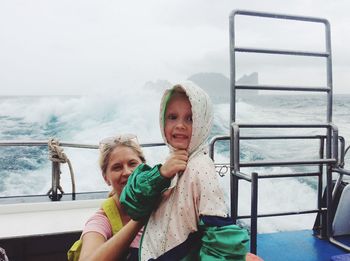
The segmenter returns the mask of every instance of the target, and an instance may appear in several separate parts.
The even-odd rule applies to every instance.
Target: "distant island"
[[[230,81],[227,77],[222,74],[218,73],[198,73],[189,77],[188,79],[194,82],[206,91],[212,99],[213,103],[230,103]],[[243,75],[237,82],[237,84],[246,85],[258,85],[258,72],[254,72],[248,75]],[[255,90],[239,90],[237,97],[239,98],[246,99],[255,96],[259,93]]]
[[[214,103],[230,103],[230,83],[229,78],[222,74],[218,73],[198,73],[188,77],[188,80],[191,80],[205,90],[209,95]],[[171,82],[164,80],[158,80],[154,82],[150,81],[145,84],[146,88],[150,88],[158,91],[162,91],[167,88],[171,87]],[[237,84],[246,85],[258,85],[258,72],[254,72],[248,75],[243,75],[237,82]],[[258,90],[237,90],[237,99],[249,99],[254,98],[258,94]]]

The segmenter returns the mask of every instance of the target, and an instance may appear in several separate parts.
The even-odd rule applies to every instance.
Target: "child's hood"
[[[173,150],[173,148],[167,143],[164,130],[164,116],[167,103],[169,101],[172,91],[177,89],[181,89],[185,92],[189,99],[191,105],[192,113],[192,133],[191,140],[189,146],[188,151],[190,155],[199,149],[205,144],[211,130],[213,117],[213,113],[212,104],[208,94],[195,84],[190,81],[185,81],[187,82],[182,82],[165,91],[161,100],[160,111],[160,126],[163,139],[170,149]]]

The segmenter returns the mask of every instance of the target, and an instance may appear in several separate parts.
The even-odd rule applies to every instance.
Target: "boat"
[[[249,220],[250,242],[250,252],[255,253],[266,261],[284,260],[297,261],[350,260],[350,204],[350,185],[343,180],[350,172],[345,166],[344,159],[346,154],[350,149],[346,144],[344,137],[340,136],[337,126],[332,122],[333,97],[331,39],[330,34],[330,24],[326,19],[320,18],[260,12],[241,10],[234,10],[230,16],[230,62],[231,66],[230,77],[230,134],[215,136],[210,142],[210,156],[214,159],[219,176],[229,173],[230,185],[230,206],[232,218],[239,224],[243,220]],[[95,212],[108,193],[104,191],[81,193],[76,192],[74,174],[71,167],[72,193],[64,193],[60,183],[61,164],[71,164],[62,149],[66,147],[89,149],[98,149],[98,145],[69,143],[51,139],[47,141],[0,141],[0,146],[48,146],[52,163],[52,186],[48,190],[47,195],[41,195],[21,197],[0,197],[0,247],[4,248],[10,260],[66,260],[67,250],[80,235],[83,221]],[[253,91],[260,90],[317,93],[324,93],[327,97],[326,121],[320,123],[243,123],[238,120],[236,106],[238,95],[237,90]],[[324,87],[314,87],[286,85],[262,85],[242,84],[236,82],[236,53],[263,54],[289,56],[320,57],[324,59],[327,67],[326,83]],[[267,19],[285,20],[307,23],[316,23],[324,26],[326,50],[322,52],[317,52],[274,49],[266,49],[236,46],[236,19],[239,15]],[[317,208],[274,213],[263,213],[258,210],[260,181],[270,179],[284,179],[294,177],[312,177],[317,179]],[[246,162],[241,159],[242,142],[247,141],[263,140],[267,142],[277,140],[313,140],[319,142],[318,154],[310,159],[296,160],[257,160]],[[287,219],[292,216],[310,214],[317,215],[314,226],[306,230],[282,231],[271,233],[258,233],[258,223],[260,218],[280,216]],[[249,173],[249,168],[262,168],[271,167],[300,166],[314,166],[317,170],[298,172],[287,172],[262,174],[257,171]],[[242,182],[248,182],[251,190],[250,215],[239,214],[239,196]],[[221,141],[229,141],[230,163],[220,163],[215,161],[215,147]],[[273,130],[290,130],[297,130],[301,133],[305,130],[314,129],[317,133],[297,135],[280,134]],[[144,147],[164,146],[164,143],[149,143],[140,145]],[[241,135],[245,130],[263,130],[247,135]],[[16,226],[9,225],[9,221]]]

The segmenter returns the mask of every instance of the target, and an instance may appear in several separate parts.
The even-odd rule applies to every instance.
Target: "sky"
[[[295,0],[291,1],[271,0],[154,0],[140,1],[74,0],[21,0],[1,0],[0,5],[0,95],[87,95],[127,89],[143,88],[146,82],[164,80],[172,82],[181,81],[196,73],[209,72],[220,73],[228,77],[230,73],[229,44],[229,16],[232,10],[238,9],[327,18],[331,24],[332,45],[333,85],[334,93],[350,93],[350,50],[349,46],[350,2],[346,0]],[[268,55],[253,56],[243,54],[237,57],[237,77],[254,72],[259,72],[259,83],[290,85],[322,86],[326,83],[324,59],[283,57],[287,61]],[[294,46],[298,49],[316,49],[322,51],[324,47],[323,26],[308,26],[298,23],[294,26],[288,23],[243,19],[237,19],[237,42],[249,46],[272,46],[279,49],[287,49]],[[281,29],[285,23],[287,29]]]

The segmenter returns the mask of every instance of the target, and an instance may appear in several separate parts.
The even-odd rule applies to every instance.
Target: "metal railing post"
[[[239,180],[237,176],[235,175],[240,169],[239,165],[240,157],[240,153],[239,142],[240,138],[239,131],[239,126],[235,124],[232,124],[232,137],[230,143],[230,181],[231,182],[230,191],[231,199],[230,197],[231,207],[231,216],[233,220],[236,224],[237,220],[238,212],[238,195],[239,183],[238,185]]]
[[[251,240],[250,251],[254,254],[258,253],[257,252],[257,227],[258,207],[258,173],[254,172],[253,172],[251,178],[252,178],[251,185]]]
[[[324,166],[323,164],[319,164],[319,168],[318,185],[318,198],[317,205],[319,210],[321,210],[323,206],[322,204],[323,184],[323,180]],[[327,221],[327,216],[325,211],[321,211],[320,214],[320,235],[318,235],[322,238],[326,237],[327,226],[326,219]],[[319,156],[320,160],[324,158],[325,137],[320,137],[320,141]]]
[[[52,162],[52,183],[51,188],[48,193],[49,194],[49,198],[53,201],[58,201],[61,199],[62,195],[62,194],[57,191],[61,188],[60,183],[60,173],[61,175],[60,167],[60,163],[58,162]]]

